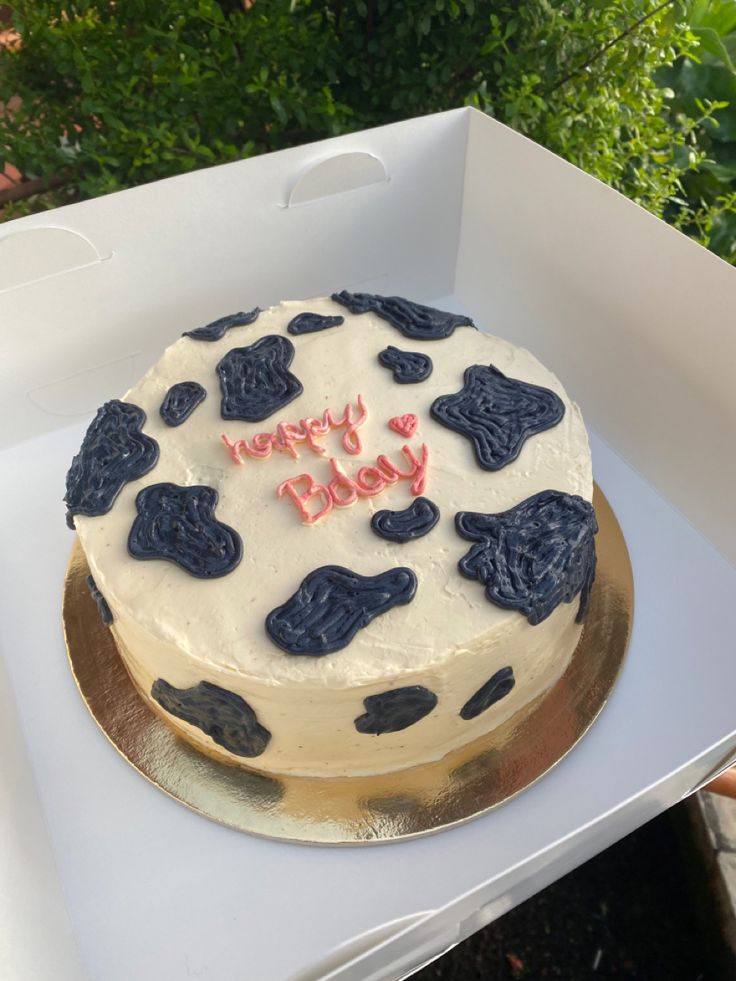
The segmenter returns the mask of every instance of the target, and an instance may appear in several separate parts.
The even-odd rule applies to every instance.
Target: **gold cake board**
[[[123,664],[109,629],[102,624],[98,609],[87,588],[88,565],[77,540],[72,551],[64,584],[63,617],[66,645],[72,671],[87,708],[114,747],[134,768],[165,793],[205,816],[240,831],[282,840],[327,845],[365,844],[401,840],[433,833],[478,817],[524,790],[544,775],[568,753],[589,728],[605,704],[620,671],[629,640],[633,613],[633,579],[627,548],[619,525],[603,493],[596,485],[593,500],[598,522],[596,579],[582,636],[568,667],[556,685],[488,735],[434,763],[383,775],[351,778],[315,778],[265,775],[218,762],[195,750],[176,735],[140,698]]]

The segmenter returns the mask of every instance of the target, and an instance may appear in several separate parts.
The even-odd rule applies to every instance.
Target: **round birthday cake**
[[[88,584],[134,683],[149,706],[198,749],[225,762],[271,773],[337,777],[388,772],[435,760],[489,732],[553,686],[568,665],[581,633],[596,569],[590,452],[582,416],[555,376],[525,350],[477,330],[470,319],[396,297],[343,292],[324,298],[237,313],[186,331],[127,394],[100,407],[67,474],[67,521],[77,531],[91,572]]]

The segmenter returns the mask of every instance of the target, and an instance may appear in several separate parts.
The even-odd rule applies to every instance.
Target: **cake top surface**
[[[104,515],[77,514],[74,520],[98,588],[113,608],[134,619],[147,636],[179,647],[197,661],[276,685],[353,685],[426,668],[453,651],[493,640],[522,613],[489,603],[482,584],[465,578],[457,567],[470,548],[456,527],[457,512],[492,514],[506,511],[549,488],[592,500],[592,477],[587,437],[580,412],[555,377],[527,351],[469,327],[454,325],[446,336],[430,339],[429,327],[409,335],[371,309],[357,314],[331,298],[283,303],[264,312],[222,318],[211,331],[179,338],[122,400],[144,411],[145,421],[128,411],[137,469]],[[518,397],[507,379],[524,382],[524,426],[490,437],[481,408],[485,400],[503,412],[506,399]],[[315,633],[334,649],[287,652],[307,594],[311,610],[326,596]],[[204,558],[190,540],[192,526],[207,529],[211,554]],[[341,606],[337,625],[330,620],[336,602]],[[341,570],[310,579],[322,567]],[[157,460],[144,437],[158,444]],[[174,541],[176,556],[164,554]]]

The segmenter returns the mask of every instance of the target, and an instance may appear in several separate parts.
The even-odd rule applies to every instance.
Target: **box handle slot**
[[[102,255],[94,245],[83,234],[61,227],[33,227],[0,236],[0,294],[12,290],[104,261],[112,255]]]
[[[299,177],[292,189],[287,204],[289,208],[334,195],[380,183],[387,183],[389,179],[383,163],[379,158],[369,152],[358,151],[340,154],[321,161],[314,165]]]

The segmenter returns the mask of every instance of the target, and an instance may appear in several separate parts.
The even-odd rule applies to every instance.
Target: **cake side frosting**
[[[209,681],[244,698],[272,737],[265,752],[257,758],[239,759],[222,750],[197,727],[173,720],[204,753],[231,762],[238,762],[263,771],[322,776],[356,776],[398,769],[438,759],[496,727],[550,688],[565,671],[582,629],[576,624],[568,606],[562,606],[530,636],[529,626],[522,618],[458,648],[441,663],[417,671],[388,672],[371,683],[337,688],[306,688],[299,684],[275,686],[222,669],[202,671],[198,664],[182,657],[175,647],[156,641],[134,626],[116,635],[128,668],[139,691],[150,699],[151,689],[160,676],[181,690],[198,686],[204,673]],[[423,686],[437,697],[436,707],[425,717],[402,731],[376,736],[357,732],[354,721],[365,713],[364,699],[413,684]],[[510,693],[469,721],[460,716],[464,706],[498,671],[512,667],[515,683]],[[155,702],[151,706],[171,724]]]
[[[471,581],[457,568],[471,545],[455,527],[455,514],[500,514],[549,489],[591,500],[591,460],[581,414],[555,377],[523,349],[461,326],[440,340],[413,335],[407,343],[391,323],[374,312],[354,313],[331,299],[283,303],[203,344],[191,337],[180,338],[124,399],[146,413],[143,432],[158,443],[161,456],[153,470],[124,484],[107,514],[74,518],[96,585],[114,615],[111,627],[135,682],[159,711],[171,713],[150,695],[159,679],[180,693],[209,683],[245,701],[271,736],[260,755],[240,762],[274,772],[349,774],[388,770],[436,758],[498,724],[549,687],[564,671],[579,636],[578,602],[562,602],[534,627],[515,609],[505,609],[488,601],[482,581]],[[287,606],[311,573],[334,566],[381,584],[405,567],[416,576],[416,588],[409,602],[391,606],[358,626],[346,644],[321,656],[287,653],[265,629],[270,614]],[[491,365],[509,379],[548,390],[565,411],[553,425],[524,437],[515,458],[493,473],[478,464],[475,442],[430,414],[434,401],[462,392],[467,368]],[[200,579],[163,557],[134,558],[127,544],[139,512],[140,492],[155,485],[209,488],[217,494],[212,517],[242,539],[242,558],[222,576]],[[223,418],[217,368],[233,350],[266,351],[270,397],[282,406],[262,419]],[[379,536],[370,524],[377,512],[408,513],[421,495],[433,503],[440,517],[425,533],[401,541]],[[397,381],[378,356],[390,346],[431,358],[432,374],[410,384]],[[185,381],[206,391],[181,425],[169,426],[158,412],[170,389]],[[473,718],[462,718],[461,708],[500,672],[513,671],[513,685]],[[174,715],[168,719],[206,752],[236,759],[204,729]],[[337,328],[288,332],[288,325],[306,311],[318,318],[344,317]],[[277,451],[268,439],[282,424],[293,438]],[[234,713],[225,695],[202,711]],[[403,729],[390,729],[433,701],[432,708]],[[170,695],[167,704],[197,704],[197,696]],[[408,419],[406,436],[388,423]],[[247,354],[242,371],[261,371]],[[360,603],[345,616],[366,618]],[[359,731],[354,720],[369,715],[366,731]],[[303,419],[318,420],[313,427],[298,427]]]

